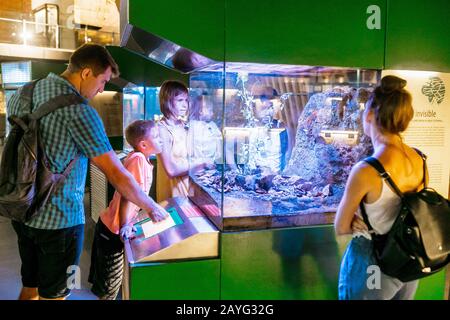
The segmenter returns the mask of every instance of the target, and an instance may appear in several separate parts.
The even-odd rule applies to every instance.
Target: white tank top
[[[374,202],[370,204],[363,202],[369,221],[372,227],[377,234],[384,234],[388,232],[392,226],[395,220],[400,209],[401,204],[401,200],[399,196],[392,190],[384,179],[382,181],[382,189],[380,197]],[[366,232],[364,234],[358,233],[353,236],[362,235],[367,238],[371,239],[370,233]],[[362,215],[359,208],[358,214],[361,218]]]

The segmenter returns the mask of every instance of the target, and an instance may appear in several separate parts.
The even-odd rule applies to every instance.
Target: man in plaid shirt
[[[83,198],[88,162],[88,158],[100,168],[117,191],[139,207],[147,211],[154,221],[162,220],[167,215],[166,211],[144,193],[131,175],[122,165],[112,148],[107,137],[101,120],[95,109],[88,105],[88,100],[104,90],[105,84],[113,77],[117,77],[119,73],[118,66],[105,48],[99,45],[90,44],[79,47],[72,55],[67,68],[61,75],[51,73],[44,79],[37,82],[33,95],[33,112],[47,101],[56,96],[73,93],[84,98],[84,103],[71,105],[60,108],[44,117],[40,121],[40,131],[45,151],[49,160],[51,171],[62,173],[73,158],[79,157],[67,178],[36,217],[25,223],[12,222],[18,237],[19,250],[22,262],[21,272],[23,287],[18,299],[64,299],[71,293],[67,283],[70,275],[71,266],[78,265],[84,237],[84,215]],[[20,115],[30,112],[22,109],[18,101],[20,90],[9,100],[8,109],[10,115]],[[120,226],[126,229],[132,226]]]

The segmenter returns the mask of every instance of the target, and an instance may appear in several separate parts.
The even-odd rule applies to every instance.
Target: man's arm
[[[131,174],[127,171],[118,158],[114,151],[109,151],[99,156],[91,158],[91,160],[106,176],[108,180],[123,197],[137,205],[139,207],[147,211],[151,219],[156,222],[162,220],[167,216],[167,212],[152,199],[143,192]]]
[[[123,242],[128,239],[132,238],[135,232],[136,232],[136,228],[130,223],[130,219],[131,213],[135,207],[132,203],[123,197],[121,197],[119,207],[119,222],[120,226],[119,235],[121,239]]]

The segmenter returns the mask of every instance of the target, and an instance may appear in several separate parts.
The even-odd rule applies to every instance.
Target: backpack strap
[[[29,107],[30,112],[30,114],[32,109],[33,105],[32,106],[34,87],[35,89],[36,83],[41,79],[37,79],[27,83],[26,84],[22,86],[20,93],[20,99],[25,100]],[[28,127],[28,125],[19,117],[15,115],[12,115],[8,117],[9,124],[10,123],[19,125],[22,129],[22,130],[26,131]]]
[[[23,85],[21,90],[20,95],[21,97],[30,101],[30,103],[32,102],[33,94],[36,84],[40,79],[36,79]],[[31,105],[30,107],[32,107]]]
[[[78,95],[74,93],[64,94],[56,96],[44,103],[35,111],[29,115],[29,118],[33,120],[37,120],[62,107],[77,104],[85,103],[85,99]]]
[[[35,111],[29,114],[28,117],[31,120],[38,120],[52,112],[60,108],[72,105],[77,104],[85,103],[85,99],[78,95],[74,93],[64,94],[56,96],[44,103]],[[78,160],[80,156],[78,153],[75,158],[70,161],[70,162],[63,172],[61,174],[65,177],[56,186],[56,190],[65,179],[70,173],[75,164]],[[34,85],[35,85],[37,81],[34,81],[32,87],[28,86],[23,89],[28,94],[30,88],[34,89]],[[32,110],[32,105],[29,109]],[[32,94],[31,96],[31,103],[32,101]]]
[[[81,155],[77,154],[74,159],[72,159],[64,171],[61,173],[64,177],[64,179],[61,179],[57,184],[55,188],[55,190],[59,188],[59,186],[63,183],[70,173],[76,162],[77,162]]]
[[[363,220],[367,226],[370,234],[374,232],[374,230],[369,221],[367,213],[365,210],[365,208],[363,203],[361,200],[360,205],[360,209],[362,216]]]
[[[425,189],[427,187],[426,172],[426,164],[427,156],[424,154],[419,150],[415,148],[412,148],[422,157],[423,161],[423,184]]]
[[[391,177],[389,173],[385,171],[384,167],[382,165],[376,158],[372,157],[367,158],[362,161],[364,161],[373,167],[377,170],[381,178],[387,181],[397,195],[401,198],[403,198],[403,194],[394,182]]]
[[[85,103],[85,99],[80,96],[73,93],[69,93],[56,96],[44,103],[35,111],[29,115],[29,119],[34,120],[38,120],[52,112],[60,108],[72,105],[77,104]],[[65,180],[70,173],[75,164],[78,160],[81,155],[77,154],[74,159],[72,159],[64,171],[61,173],[64,177],[56,186],[57,189],[61,183]]]

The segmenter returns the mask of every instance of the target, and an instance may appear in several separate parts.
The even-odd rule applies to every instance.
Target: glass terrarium
[[[218,63],[190,73],[191,100],[189,121],[190,161],[190,199],[204,211],[221,230],[254,229],[312,224],[331,223],[344,190],[346,180],[353,165],[371,152],[370,140],[363,133],[361,116],[370,93],[380,77],[380,72],[375,70],[323,67],[230,63]]]

